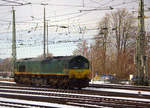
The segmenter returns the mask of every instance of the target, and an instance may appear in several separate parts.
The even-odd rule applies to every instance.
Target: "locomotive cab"
[[[74,58],[69,62],[69,69],[89,69],[89,64],[88,60],[81,56],[78,56]]]
[[[86,86],[84,87],[88,86],[90,80],[89,77],[90,72],[89,69],[89,62],[85,57],[81,56],[75,56],[77,57],[72,58],[69,63],[69,77],[70,81],[73,85],[78,87],[83,86],[81,87]],[[86,82],[88,83],[85,83]]]

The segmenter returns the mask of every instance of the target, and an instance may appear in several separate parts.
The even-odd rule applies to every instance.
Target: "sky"
[[[0,34],[0,58],[6,58],[11,57],[12,51],[11,52],[12,38],[12,5],[15,9],[16,21],[16,30],[17,52],[17,58],[22,58],[35,57],[43,54],[43,16],[44,12],[43,11],[45,6],[46,14],[46,19],[48,23],[48,47],[49,53],[51,53],[55,56],[61,56],[72,55],[73,50],[77,49],[77,44],[85,40],[90,44],[94,41],[93,38],[98,32],[97,27],[98,29],[98,24],[103,16],[107,13],[110,13],[118,10],[119,9],[126,8],[137,17],[138,4],[138,0],[0,0],[0,27],[1,25]],[[145,16],[150,16],[150,0],[145,0]],[[150,26],[147,25],[150,24],[150,18],[145,20],[146,24],[146,30],[150,30]],[[40,4],[49,4],[44,6]],[[113,10],[110,9],[112,6]]]

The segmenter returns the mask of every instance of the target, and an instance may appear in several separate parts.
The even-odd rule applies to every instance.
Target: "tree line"
[[[113,12],[105,15],[99,23],[99,31],[95,37],[95,39],[93,43],[89,45],[86,41],[86,40],[83,42],[78,44],[78,48],[72,53],[75,55],[82,55],[86,57],[90,60],[91,66],[91,70],[94,75],[98,75],[109,74],[116,76],[117,79],[121,80],[125,80],[129,79],[129,75],[131,74],[135,75],[136,74],[135,65],[135,60],[136,42],[138,25],[135,16],[126,9],[120,9],[118,10]],[[150,33],[146,31],[146,53],[148,60],[148,69],[150,66],[150,43],[149,39]],[[150,75],[150,69],[149,71],[149,77]]]

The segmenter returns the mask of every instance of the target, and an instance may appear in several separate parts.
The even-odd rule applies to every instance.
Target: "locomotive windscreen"
[[[88,60],[83,57],[79,56],[75,58],[70,61],[69,66],[70,69],[88,69],[89,68],[89,64]]]

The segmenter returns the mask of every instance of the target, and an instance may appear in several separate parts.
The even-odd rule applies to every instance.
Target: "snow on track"
[[[95,91],[93,90],[98,91],[102,91],[109,92],[122,93],[135,94],[139,94],[139,91],[141,95],[150,95],[150,92],[146,91],[134,90],[118,89],[106,88],[94,88],[88,87],[86,88],[82,88],[85,90],[91,90]]]
[[[0,97],[0,101],[3,102],[10,102],[11,103],[12,102],[18,104],[24,104],[33,105],[37,105],[45,107],[53,107],[66,108],[80,108],[78,107],[77,107],[69,105],[65,105],[53,103],[45,102],[29,101],[27,100],[16,99],[4,98]]]
[[[29,96],[34,97],[32,96],[37,97],[45,97],[58,98],[62,98],[62,99],[66,98],[73,99],[69,97],[66,97],[52,96],[41,95],[37,94],[39,95],[33,94],[26,94],[16,93],[11,92],[11,91],[20,91],[30,93],[51,93],[58,94],[62,94],[70,96],[70,95],[73,96],[83,96],[92,97],[107,98],[117,99],[128,100],[141,101],[146,102],[150,102],[150,99],[136,98],[122,97],[109,96],[105,96],[93,95],[83,94],[69,93],[54,92],[37,91],[29,90],[28,90],[12,89],[14,90],[10,89],[2,89],[5,90],[10,90],[10,91],[11,93],[1,92],[0,93],[0,94],[5,95],[3,94],[8,95],[16,95],[20,96],[18,95],[23,96]]]
[[[0,83],[12,84],[16,84],[16,82],[6,81],[0,81]]]

